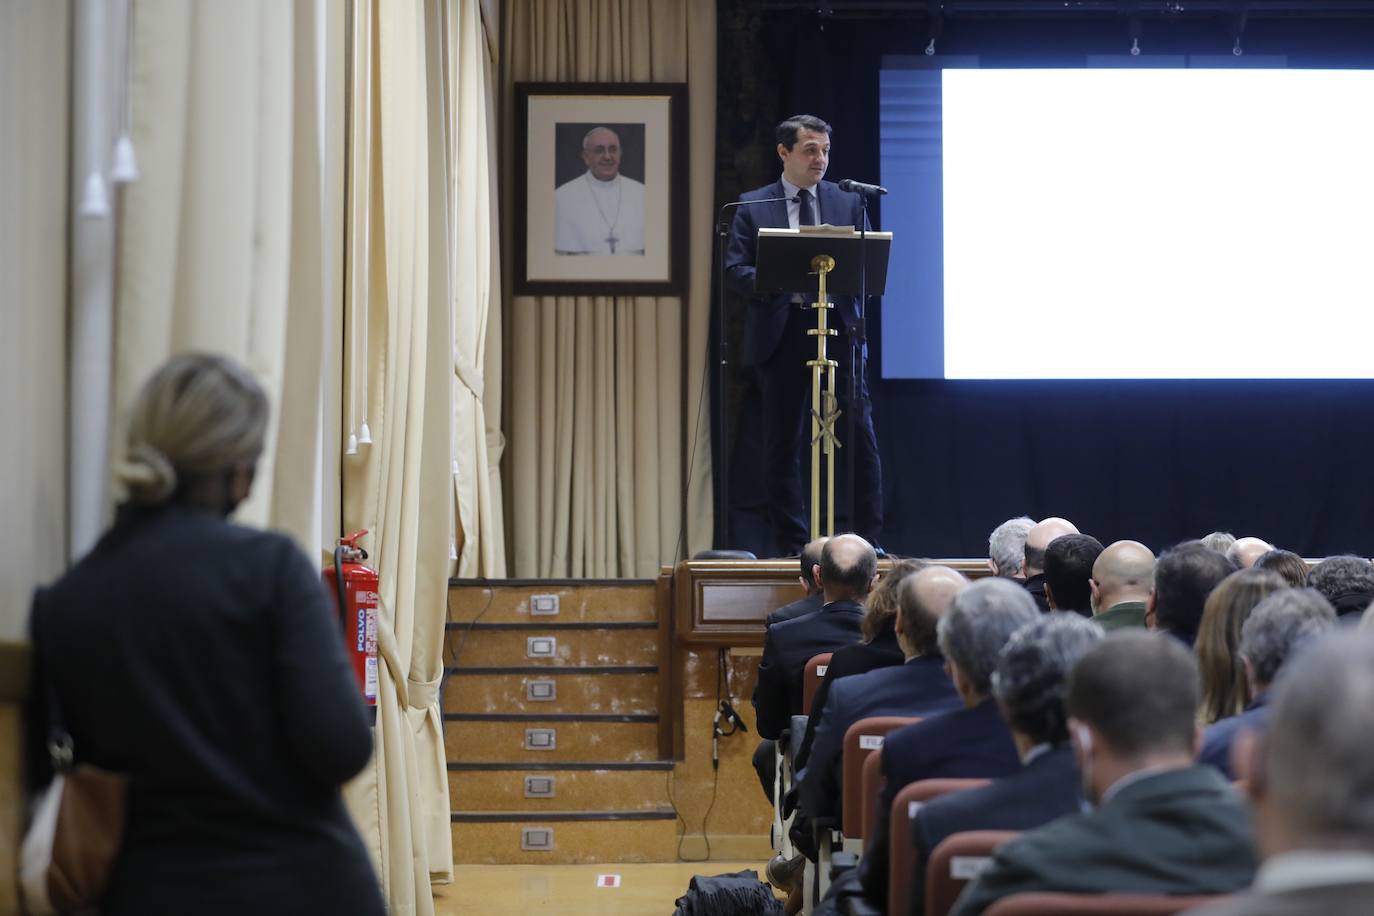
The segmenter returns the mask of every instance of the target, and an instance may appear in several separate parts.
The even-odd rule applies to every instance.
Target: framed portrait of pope
[[[686,260],[687,161],[684,153],[686,105],[685,84],[607,83],[516,83],[516,293],[539,295],[674,295],[682,293]]]

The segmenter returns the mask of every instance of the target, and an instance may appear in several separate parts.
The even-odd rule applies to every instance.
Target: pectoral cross
[[[605,240],[609,244],[610,252],[613,256],[616,251],[616,245],[619,240],[612,231]]]

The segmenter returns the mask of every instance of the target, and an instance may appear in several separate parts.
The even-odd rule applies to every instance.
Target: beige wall
[[[66,550],[66,293],[68,121],[70,54],[70,5],[62,0],[0,0],[0,516],[7,530],[0,551],[0,640],[21,637],[25,631],[30,591],[35,583],[52,579],[64,566]]]

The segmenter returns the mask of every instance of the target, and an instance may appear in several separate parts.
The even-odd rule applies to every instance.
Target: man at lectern
[[[803,504],[801,457],[809,443],[810,373],[805,361],[815,357],[815,339],[806,332],[816,324],[814,311],[804,306],[817,292],[765,295],[755,292],[757,236],[760,228],[796,228],[807,225],[857,226],[863,217],[860,195],[843,191],[834,183],[823,180],[830,150],[830,125],[813,115],[796,115],[780,123],[775,134],[782,173],[780,180],[742,195],[732,226],[724,266],[732,288],[748,300],[743,343],[743,362],[754,369],[762,401],[769,518],[779,549],[797,555],[810,536]],[[854,443],[844,441],[848,424],[843,416],[838,425],[844,459],[855,461],[855,505],[850,507],[852,529],[871,543],[878,544],[883,517],[880,463],[865,379],[860,379]],[[839,390],[846,393],[851,348],[847,336],[833,339],[828,355],[839,363],[836,375]],[[859,315],[854,297],[835,297],[831,325],[851,331]],[[851,409],[848,399],[840,397],[841,410]]]

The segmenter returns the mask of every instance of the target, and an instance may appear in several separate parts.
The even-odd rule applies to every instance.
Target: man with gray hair
[[[1218,721],[1206,729],[1199,761],[1216,767],[1230,779],[1236,778],[1232,765],[1232,748],[1237,736],[1245,730],[1262,731],[1270,718],[1269,691],[1281,669],[1311,639],[1336,626],[1336,614],[1326,599],[1314,589],[1283,589],[1269,595],[1258,603],[1244,622],[1238,651],[1253,699],[1242,713]]]
[[[1069,671],[1081,656],[1105,637],[1101,627],[1075,613],[1053,612],[1018,629],[1001,652],[992,680],[992,691],[1024,765],[1020,770],[985,786],[943,796],[922,805],[913,823],[913,835],[917,857],[914,864],[913,912],[923,912],[925,866],[934,848],[951,834],[974,830],[1027,830],[1081,809],[1082,800],[1079,777],[1070,745],[1064,699]]]
[[[1027,515],[1007,520],[996,527],[989,536],[989,556],[987,562],[988,567],[995,576],[1014,579],[1023,579],[1024,548],[1029,531],[1037,523]]]
[[[1027,590],[1004,578],[981,579],[958,593],[937,625],[938,642],[964,707],[922,720],[888,734],[880,753],[885,785],[878,800],[868,845],[858,870],[864,896],[875,906],[885,905],[888,887],[889,811],[896,794],[909,783],[932,778],[996,778],[1010,775],[1022,766],[1017,748],[991,694],[991,678],[1000,653],[1015,631],[1041,616]]]
[[[1331,604],[1338,616],[1362,613],[1374,599],[1374,565],[1367,560],[1356,556],[1343,555],[1329,557],[1316,564],[1308,574],[1307,584],[1322,594]]]
[[[1043,891],[1092,894],[1121,893],[1196,895],[1229,893],[1248,885],[1255,871],[1252,829],[1242,799],[1213,768],[1195,764],[1199,678],[1193,655],[1180,642],[1136,629],[1112,634],[1085,653],[1070,672],[1066,697],[1068,725],[1086,798],[1094,807],[1090,812],[1069,814],[1000,846],[987,868],[964,890],[952,910],[952,916],[976,916],[1001,899],[1014,894]]]
[[[1364,631],[1322,635],[1284,670],[1277,684],[1272,716],[1265,734],[1241,743],[1238,753],[1247,793],[1254,809],[1258,844],[1263,862],[1251,890],[1232,899],[1194,912],[1199,916],[1364,916],[1374,901],[1374,755],[1369,752],[1369,736],[1374,733],[1374,636]]]

